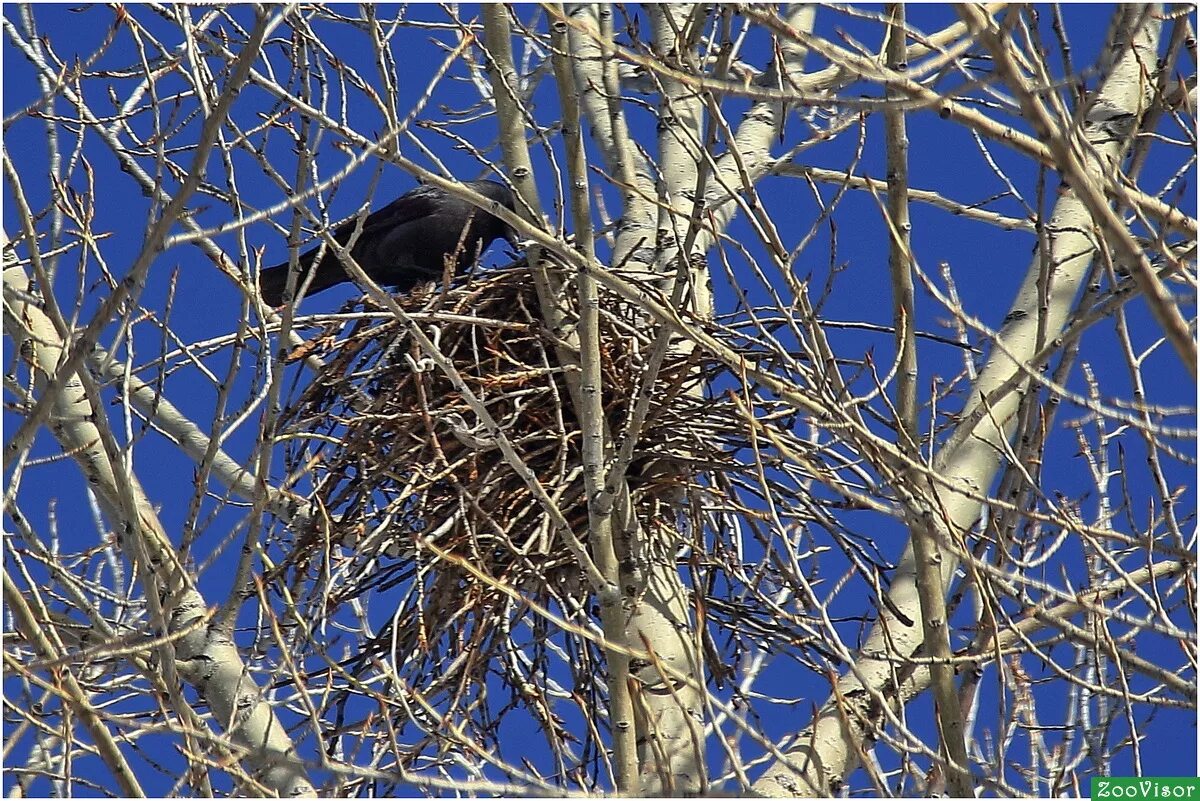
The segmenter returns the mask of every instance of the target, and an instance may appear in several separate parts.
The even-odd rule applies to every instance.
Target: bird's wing
[[[426,185],[421,185],[403,195],[384,207],[370,214],[363,223],[363,230],[360,241],[372,239],[410,222],[427,217],[437,211],[440,201],[444,201],[446,195],[442,190]],[[347,242],[355,229],[358,220],[352,218],[338,227],[334,237],[343,244]]]

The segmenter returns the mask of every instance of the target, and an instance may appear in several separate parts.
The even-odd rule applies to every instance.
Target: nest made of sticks
[[[395,299],[405,313],[399,316],[362,298],[312,324],[323,326],[292,358],[318,352],[325,364],[289,405],[279,421],[291,491],[307,500],[312,526],[282,533],[286,557],[270,577],[304,623],[302,635],[322,634],[321,648],[296,651],[320,697],[332,750],[340,733],[370,740],[380,728],[354,701],[387,705],[397,731],[415,725],[396,760],[409,765],[446,747],[445,719],[457,720],[482,748],[498,741],[498,721],[518,708],[538,719],[557,754],[571,738],[550,711],[566,697],[585,717],[604,707],[604,655],[593,636],[598,616],[592,592],[563,533],[529,485],[530,474],[565,516],[568,530],[587,547],[588,524],[580,430],[555,338],[544,325],[531,271],[520,263],[444,288],[427,287]],[[601,391],[605,422],[619,445],[640,392],[651,400],[626,478],[641,536],[617,542],[618,554],[634,572],[650,561],[675,560],[706,623],[705,662],[718,683],[745,648],[812,640],[803,619],[781,616],[774,602],[773,563],[746,564],[773,551],[771,520],[761,510],[770,491],[789,509],[775,509],[796,526],[814,501],[805,476],[784,464],[770,437],[757,436],[734,395],[757,392],[742,377],[692,355],[669,358],[647,394],[641,391],[657,331],[615,295],[601,291]],[[796,411],[761,394],[763,424],[814,461],[822,461],[818,448],[790,435]],[[520,459],[518,471],[467,404],[461,385],[482,403]],[[758,346],[726,321],[710,324],[763,364]],[[601,754],[603,720],[594,720],[580,753]],[[447,361],[437,365],[415,341],[413,325],[430,338]],[[405,703],[400,688],[421,688],[421,705]],[[557,702],[530,690],[557,685]],[[497,692],[495,676],[509,692]]]
[[[578,561],[525,476],[507,459],[443,368],[435,365],[414,339],[409,325],[363,298],[349,305],[315,342],[333,342],[323,370],[285,412],[279,429],[292,440],[289,469],[311,466],[313,506],[323,530],[299,534],[287,562],[300,568],[326,556],[330,543],[352,549],[354,555],[333,565],[324,603],[332,608],[367,591],[418,581],[422,588],[420,625],[405,630],[438,631],[469,602],[487,608],[502,594],[479,574],[524,592],[555,588],[582,601],[588,590],[582,583]],[[587,519],[579,427],[553,338],[543,324],[532,275],[522,264],[443,289],[426,289],[395,299],[446,356],[463,385],[484,405],[533,477],[556,503],[575,535],[586,541]],[[706,404],[688,392],[703,372],[683,358],[668,359],[650,393],[651,407],[628,472],[634,509],[643,525],[674,521],[680,487],[694,481],[697,460],[720,459],[720,445],[703,437]],[[601,299],[601,381],[604,413],[610,431],[621,433],[641,385],[653,335],[633,310],[611,295]],[[647,463],[670,455],[674,468],[647,479]],[[682,444],[691,461],[678,462]]]

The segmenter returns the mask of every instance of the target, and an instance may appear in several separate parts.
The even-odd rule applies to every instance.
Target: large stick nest
[[[308,499],[313,526],[293,532],[283,569],[275,572],[309,631],[347,632],[328,662],[308,666],[331,673],[323,703],[333,703],[337,730],[370,738],[370,715],[356,723],[352,697],[391,705],[397,726],[420,729],[401,762],[445,747],[445,719],[458,719],[479,745],[497,740],[498,721],[515,708],[534,715],[557,752],[570,739],[548,710],[556,705],[530,689],[558,686],[586,716],[604,707],[603,654],[597,644],[592,592],[560,527],[530,487],[530,473],[562,512],[573,535],[587,547],[588,520],[579,425],[553,337],[543,323],[531,273],[525,265],[514,265],[445,289],[428,288],[397,298],[410,323],[362,298],[331,317],[302,351],[320,351],[326,365],[289,406],[279,423],[295,493]],[[694,356],[670,356],[649,390],[649,414],[636,442],[627,476],[635,535],[616,520],[618,557],[635,572],[646,560],[676,562],[692,587],[700,618],[728,633],[722,644],[705,636],[707,671],[719,680],[742,647],[746,629],[759,641],[811,641],[803,619],[788,620],[775,605],[756,601],[772,594],[774,566],[746,563],[747,538],[772,551],[759,470],[782,464],[768,443],[747,432],[747,419],[728,395],[713,394],[714,381],[738,392],[755,390]],[[644,381],[657,330],[610,293],[601,292],[601,400],[609,433],[620,444]],[[486,408],[528,471],[516,470],[468,405],[451,372]],[[422,689],[423,708],[400,702],[405,693],[378,693],[376,677]],[[772,488],[784,500],[808,495],[793,476],[775,470]],[[432,361],[412,336],[412,324],[424,331],[454,368],[450,372]],[[769,423],[783,436],[794,424],[794,410],[772,411]],[[606,724],[595,719],[579,758],[604,752],[593,736]],[[512,697],[489,690],[488,675],[498,676]],[[365,613],[367,598],[387,619]]]
[[[315,343],[334,343],[323,371],[286,411],[279,430],[303,444],[290,450],[291,470],[311,466],[313,501],[321,531],[302,532],[287,562],[300,567],[324,556],[330,544],[352,547],[355,557],[333,566],[339,574],[327,587],[326,605],[334,607],[373,588],[385,588],[422,576],[421,622],[403,629],[437,631],[470,605],[491,606],[504,595],[497,585],[535,594],[549,587],[582,601],[587,592],[576,557],[526,477],[509,462],[449,376],[419,346],[408,325],[364,299],[351,304]],[[532,276],[525,266],[487,273],[459,286],[413,293],[396,300],[447,357],[467,389],[481,400],[522,461],[561,510],[575,536],[586,542],[587,516],[578,422],[551,334],[543,324]],[[704,377],[698,366],[678,357],[668,360],[650,393],[650,408],[629,471],[634,510],[643,528],[675,523],[682,490],[693,483],[703,462],[721,459],[722,447],[704,437],[708,405],[689,391]],[[622,433],[642,384],[653,336],[633,311],[612,297],[602,298],[601,355],[603,409],[610,432]],[[670,456],[671,469],[646,468]]]

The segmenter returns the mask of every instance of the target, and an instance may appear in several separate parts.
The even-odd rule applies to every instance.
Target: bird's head
[[[506,186],[498,182],[489,180],[470,182],[471,187],[482,195],[498,203],[510,211],[515,212],[515,202],[513,192]],[[502,237],[515,247],[519,241],[519,235],[510,226],[497,218],[494,230],[496,239]]]

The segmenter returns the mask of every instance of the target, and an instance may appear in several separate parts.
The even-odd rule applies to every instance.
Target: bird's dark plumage
[[[452,257],[455,274],[464,271],[492,241],[498,238],[516,239],[511,229],[498,218],[437,187],[422,184],[364,219],[360,236],[349,253],[373,280],[403,292],[424,281],[440,278],[444,273],[447,255]],[[351,279],[331,248],[327,247],[306,293],[311,295]],[[259,282],[263,300],[270,306],[281,306],[290,264],[284,263],[261,271]],[[468,187],[510,210],[514,209],[512,192],[497,181],[463,182]],[[320,245],[301,255],[295,289],[301,287],[319,251]],[[350,241],[358,221],[352,219],[335,229],[334,238],[343,245]]]

